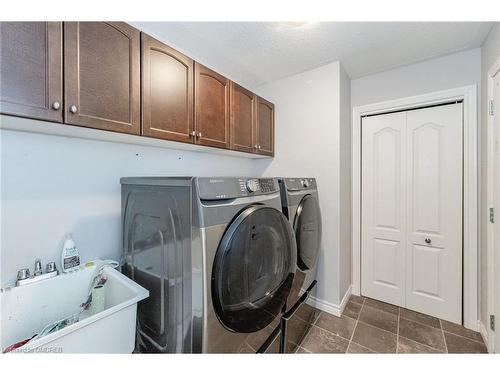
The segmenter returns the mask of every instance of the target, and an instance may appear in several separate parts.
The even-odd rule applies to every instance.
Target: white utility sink
[[[104,310],[94,315],[84,312],[79,321],[60,330],[30,341],[17,351],[23,352],[100,353],[130,353],[134,350],[136,326],[137,303],[149,296],[149,292],[139,285],[111,267],[106,266],[103,273],[108,279],[105,285]],[[79,312],[80,305],[86,300],[91,282],[97,271],[94,265],[68,274],[64,274],[31,284],[4,290],[0,294],[1,316],[0,338],[2,350],[13,344],[33,336],[49,324]]]

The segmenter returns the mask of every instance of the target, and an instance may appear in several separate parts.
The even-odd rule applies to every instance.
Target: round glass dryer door
[[[318,260],[322,230],[320,208],[317,199],[311,195],[305,195],[298,206],[296,215],[294,221],[294,228],[297,246],[297,265],[301,271],[307,271],[315,267]]]
[[[296,260],[296,247],[293,231],[284,215],[279,211],[273,208],[261,205],[252,205],[243,210],[228,227],[218,248],[214,261],[212,273],[212,301],[219,320],[226,328],[234,332],[250,333],[265,328],[281,311],[289,294],[294,276]]]

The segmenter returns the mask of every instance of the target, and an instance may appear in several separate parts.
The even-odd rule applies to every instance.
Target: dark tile
[[[399,307],[394,305],[389,304],[369,298],[365,298],[364,306],[369,306],[383,311],[397,315],[399,314]]]
[[[342,314],[343,315],[347,316],[354,319],[357,319],[362,306],[361,304],[355,303],[351,301],[349,301],[346,305]]]
[[[313,323],[317,318],[321,312],[321,311],[311,306],[306,303],[307,304],[303,304],[296,312],[296,315],[303,320],[306,321]]]
[[[249,344],[244,343],[240,348],[238,352],[238,353],[243,354],[255,354],[256,352],[253,348],[248,345]]]
[[[311,325],[298,317],[299,316],[295,315],[288,321],[287,328],[287,340],[297,345],[301,343]]]
[[[432,353],[445,353],[429,347],[425,345],[415,342],[404,337],[400,336],[398,340],[398,353],[405,354]]]
[[[344,338],[350,340],[355,326],[356,322],[355,320],[346,316],[337,317],[333,315],[324,312],[320,314],[319,318],[316,322],[315,325]]]
[[[309,351],[304,349],[305,348],[299,347],[298,348],[296,352],[296,354],[314,354]]]
[[[429,346],[440,351],[445,351],[445,345],[442,332],[441,330],[425,325],[412,321],[401,318],[399,322],[399,335],[422,344]]]
[[[487,353],[487,349],[484,343],[468,339],[464,337],[453,334],[448,332],[444,332],[448,353]]]
[[[477,341],[481,343],[484,343],[483,339],[480,333],[470,330],[461,325],[460,325],[443,320],[441,320],[441,325],[443,330],[447,332],[453,333],[457,335]]]
[[[387,331],[365,324],[361,322],[358,322],[353,336],[352,341],[376,352],[383,353],[396,353],[397,339],[396,335]]]
[[[349,301],[351,301],[355,303],[362,304],[363,304],[365,298],[361,296],[351,295],[349,299]]]
[[[371,354],[375,353],[375,352],[356,343],[352,342],[349,345],[347,352],[349,354]]]
[[[431,316],[410,310],[405,309],[401,307],[401,313],[400,317],[405,319],[410,320],[439,329],[441,328],[440,324],[439,319]]]
[[[395,334],[397,334],[398,316],[369,306],[368,305],[364,305],[361,310],[359,317],[359,321],[372,325],[378,328],[386,330]]]
[[[272,334],[273,330],[271,327],[272,326],[268,326],[263,329],[259,331],[250,334],[247,338],[246,342],[254,351],[255,352],[261,347],[270,335]]]
[[[313,326],[310,331],[301,345],[303,348],[314,353],[345,353],[348,347],[349,341],[344,339],[329,332],[320,328]]]

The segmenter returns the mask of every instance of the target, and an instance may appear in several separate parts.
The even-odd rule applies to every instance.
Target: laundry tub
[[[137,303],[150,295],[148,291],[110,266],[106,266],[102,272],[107,278],[104,290],[104,310],[93,315],[87,311],[81,314],[78,322],[42,337],[33,339],[14,352],[29,353],[133,353],[135,342]],[[0,294],[1,314],[1,339],[2,350],[11,345],[31,337],[40,332],[49,324],[60,320],[79,312],[81,304],[86,301],[91,283],[97,272],[96,265],[66,274],[62,274],[52,278],[27,285],[3,289]]]

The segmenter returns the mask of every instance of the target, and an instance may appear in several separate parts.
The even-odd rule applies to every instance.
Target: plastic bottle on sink
[[[72,234],[67,232],[65,239],[61,255],[61,268],[64,273],[70,272],[78,269],[80,265],[80,256],[77,248],[72,238]]]

